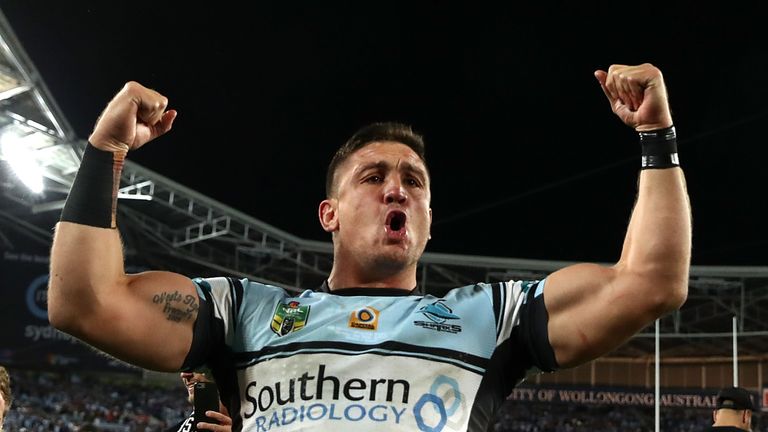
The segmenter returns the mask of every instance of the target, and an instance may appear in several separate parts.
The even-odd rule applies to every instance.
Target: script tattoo
[[[163,305],[163,312],[169,321],[179,322],[194,319],[199,308],[197,301],[197,297],[193,295],[183,295],[177,291],[172,292],[164,292],[154,295],[152,300],[154,304],[158,304]]]

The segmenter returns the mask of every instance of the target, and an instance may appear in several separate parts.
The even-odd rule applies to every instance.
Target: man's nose
[[[407,199],[407,194],[402,184],[399,180],[392,180],[386,187],[384,195],[384,199],[386,204],[396,203],[400,204],[404,203]]]

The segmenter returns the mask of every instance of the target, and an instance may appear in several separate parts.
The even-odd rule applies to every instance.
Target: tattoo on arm
[[[177,291],[172,292],[164,292],[154,295],[152,301],[154,304],[163,305],[162,311],[166,318],[170,321],[178,322],[192,320],[196,318],[199,307],[196,295],[183,295]]]

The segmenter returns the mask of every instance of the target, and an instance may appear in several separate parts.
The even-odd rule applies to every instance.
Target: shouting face
[[[344,263],[345,269],[359,272],[364,283],[366,278],[374,280],[415,266],[424,250],[429,236],[431,220],[429,178],[424,162],[409,146],[395,142],[387,141],[371,143],[355,151],[339,168],[335,177],[336,185],[334,196],[321,202],[320,218],[325,230],[334,234],[335,261]]]

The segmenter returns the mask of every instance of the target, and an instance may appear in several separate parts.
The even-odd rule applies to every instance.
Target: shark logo
[[[460,317],[452,313],[452,309],[445,305],[444,300],[438,300],[433,303],[420,308],[418,312],[423,314],[430,320],[435,323],[442,324],[448,320],[459,319]]]

